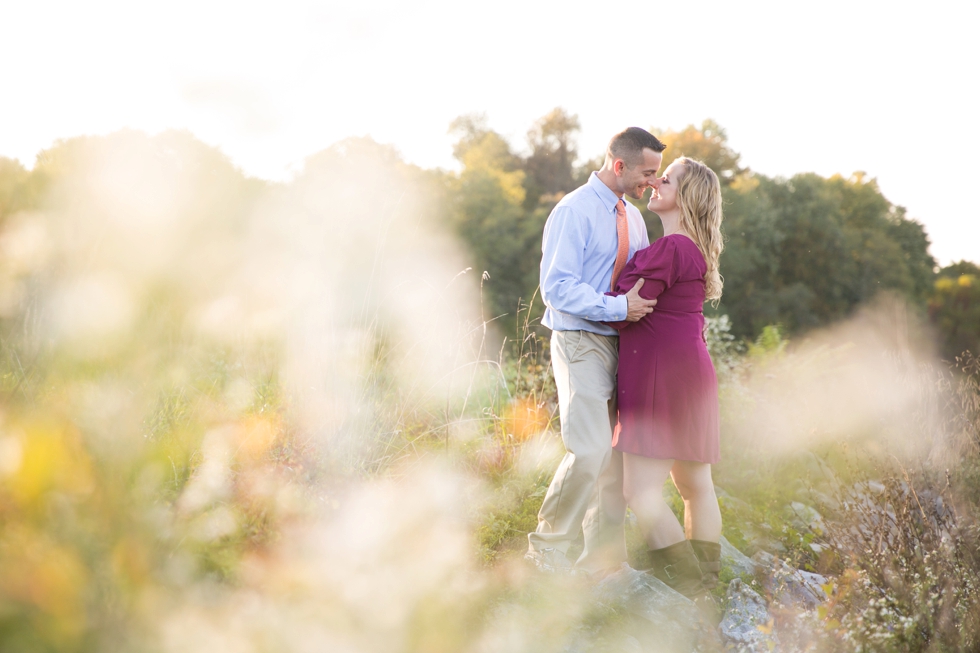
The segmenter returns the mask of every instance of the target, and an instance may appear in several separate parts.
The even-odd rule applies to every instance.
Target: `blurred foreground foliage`
[[[181,132],[150,137],[134,132],[66,141],[43,153],[32,171],[0,160],[0,648],[10,652],[267,650],[560,651],[575,624],[603,622],[577,580],[534,576],[519,560],[561,450],[547,343],[533,328],[542,308],[534,293],[541,225],[560,194],[584,180],[593,166],[574,167],[576,119],[557,109],[531,128],[531,155],[521,156],[476,117],[457,120],[459,174],[409,167],[391,148],[353,138],[312,157],[294,182],[279,185],[246,178],[219,153]],[[812,650],[969,650],[978,646],[977,532],[980,369],[971,355],[939,367],[907,344],[919,337],[915,308],[927,304],[951,349],[975,347],[976,268],[962,262],[933,275],[924,232],[862,177],[767,179],[742,169],[716,124],[663,135],[664,139],[719,168],[730,204],[726,313],[709,320],[708,336],[723,395],[724,461],[716,469],[727,539],[748,553],[765,550],[834,578],[823,614],[806,616]],[[475,321],[462,304],[432,300],[475,274],[445,275],[426,225],[452,225],[470,245],[452,271],[489,270],[482,284],[487,312]],[[912,311],[886,310],[867,335],[844,333],[835,341],[806,344],[802,329],[839,319],[874,297],[880,286],[905,297]],[[631,555],[643,545],[630,527]],[[458,346],[476,335],[475,352]],[[388,194],[371,193],[382,177]],[[450,374],[434,363],[448,355]]]
[[[439,181],[426,182],[426,172],[404,165],[390,148],[354,140],[317,154],[289,186],[244,177],[222,154],[182,132],[168,132],[153,137],[130,131],[65,141],[42,153],[30,173],[11,161],[0,161],[0,508],[0,651],[202,651],[236,596],[256,590],[295,594],[303,584],[286,569],[298,556],[283,556],[283,532],[293,529],[305,534],[338,507],[343,484],[394,464],[389,456],[392,432],[424,433],[443,409],[398,398],[412,381],[400,372],[399,332],[385,322],[405,319],[382,309],[360,255],[351,266],[336,253],[360,242],[369,260],[384,256],[373,220],[357,219],[362,197],[352,181],[381,171],[398,207],[383,207],[389,220],[442,192]],[[392,256],[373,264],[378,274],[406,260]],[[342,289],[356,280],[362,285],[355,304]],[[398,236],[396,244],[416,255],[411,238]],[[400,439],[396,453],[404,459],[411,451]],[[355,224],[333,222],[338,209]],[[347,197],[329,184],[346,185]],[[353,438],[367,429],[376,437]]]

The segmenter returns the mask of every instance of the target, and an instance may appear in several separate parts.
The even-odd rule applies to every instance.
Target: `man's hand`
[[[625,296],[628,302],[628,309],[626,321],[632,322],[636,322],[654,310],[657,300],[647,300],[639,296],[639,291],[645,282],[644,278],[640,278],[632,288]]]

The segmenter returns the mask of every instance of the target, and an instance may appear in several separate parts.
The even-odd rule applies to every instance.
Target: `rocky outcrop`
[[[798,610],[812,610],[827,599],[827,595],[822,586],[829,582],[825,576],[793,568],[783,561],[766,552],[758,552],[752,559],[760,568],[761,581],[767,593],[780,607]]]
[[[695,648],[701,633],[700,614],[694,603],[650,574],[633,569],[624,563],[620,571],[607,577],[596,586],[595,593],[597,599],[627,618],[624,629],[641,644],[643,650],[689,651]]]
[[[696,605],[651,575],[623,564],[620,570],[597,583],[592,590],[597,612],[573,633],[564,651],[568,653],[639,652],[644,651],[692,653],[723,650],[744,653],[769,653],[789,647],[794,651],[801,638],[795,623],[801,615],[813,610],[828,598],[822,586],[828,582],[827,577],[794,568],[771,553],[760,551],[750,558],[724,538],[721,537],[723,577],[735,577],[728,585],[724,610],[718,629],[708,626]],[[809,526],[822,526],[819,513],[804,506],[793,505],[794,513]],[[787,639],[781,644],[778,633]]]
[[[776,627],[778,618],[813,610],[827,598],[822,586],[828,581],[823,576],[794,568],[769,553],[759,552],[750,559],[722,537],[722,561],[736,576],[728,585],[724,612],[717,632],[707,625],[695,604],[651,575],[631,568],[624,563],[619,571],[608,576],[594,586],[592,592],[597,610],[588,624],[584,623],[572,633],[564,653],[587,653],[655,651],[659,653],[713,651],[722,650],[743,653],[770,653],[781,649]],[[765,597],[737,576],[755,576],[761,583]],[[793,641],[798,634],[791,628],[787,633]]]
[[[734,575],[739,576],[747,575],[754,576],[757,569],[757,565],[752,559],[745,555],[728,541],[725,537],[721,537],[720,542],[722,550],[721,556],[723,569],[727,567]]]
[[[720,634],[726,650],[741,653],[769,653],[778,649],[778,639],[774,631],[774,621],[763,598],[737,578],[729,584],[727,592],[727,606],[720,625]]]

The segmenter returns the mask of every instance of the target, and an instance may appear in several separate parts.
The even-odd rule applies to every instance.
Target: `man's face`
[[[615,166],[621,192],[635,199],[641,199],[647,187],[651,187],[657,178],[657,173],[662,161],[662,154],[647,148],[642,150],[642,160],[634,166],[628,166],[623,160],[617,160]]]

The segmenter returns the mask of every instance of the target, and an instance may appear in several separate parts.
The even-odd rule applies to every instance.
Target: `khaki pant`
[[[537,552],[551,547],[565,553],[582,529],[585,547],[575,566],[591,571],[613,567],[626,560],[624,528],[626,504],[623,494],[623,471],[622,454],[611,448],[612,432],[616,419],[616,375],[618,360],[618,337],[599,335],[584,331],[553,331],[551,343],[552,362],[558,393],[562,439],[566,452],[548,489],[538,516],[538,528],[528,536],[530,549]]]

